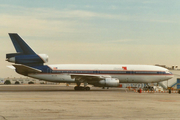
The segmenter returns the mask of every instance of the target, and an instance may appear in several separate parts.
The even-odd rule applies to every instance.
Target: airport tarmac
[[[123,89],[116,88],[105,90],[98,88],[92,87],[90,91],[74,91],[73,86],[65,87],[67,86],[51,85],[0,85],[0,120],[57,120],[62,119],[75,120],[79,119],[84,120],[118,120],[171,120],[179,120],[180,118],[179,109],[180,111],[180,94],[176,93],[171,94],[165,93],[135,93],[131,91],[127,91],[127,92]]]

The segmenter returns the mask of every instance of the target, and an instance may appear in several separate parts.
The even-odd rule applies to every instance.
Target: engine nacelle
[[[107,87],[118,87],[120,83],[119,79],[115,78],[105,78],[105,80],[100,80],[99,82],[100,86]]]
[[[45,62],[43,63],[47,63],[48,61],[48,57],[49,59],[48,55],[44,54],[38,54],[40,58]]]
[[[33,55],[17,55],[13,57],[7,57],[7,61],[10,62],[18,64],[24,64],[29,65],[38,64],[42,64],[48,62],[48,56],[45,54],[38,54],[40,55],[35,54]]]

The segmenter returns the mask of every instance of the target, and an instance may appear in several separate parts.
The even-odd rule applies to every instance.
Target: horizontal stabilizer
[[[11,69],[15,69],[15,67],[13,66],[6,66]]]
[[[41,70],[30,67],[25,65],[19,64],[13,64],[13,65],[16,69],[16,71],[20,74],[26,75],[30,73],[38,73],[43,72]]]

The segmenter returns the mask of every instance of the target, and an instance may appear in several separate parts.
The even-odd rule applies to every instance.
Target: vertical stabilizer
[[[9,35],[13,44],[15,48],[17,53],[12,53],[6,54],[6,61],[11,62],[17,64],[21,64],[31,66],[42,65],[48,61],[48,56],[45,54],[36,54],[28,45],[17,33],[9,33]]]
[[[9,33],[9,35],[14,46],[18,54],[19,53],[26,55],[31,55],[36,54],[27,44],[17,33]]]

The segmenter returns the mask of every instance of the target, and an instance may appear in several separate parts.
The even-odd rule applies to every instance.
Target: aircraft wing
[[[30,67],[25,65],[19,64],[13,64],[13,65],[16,69],[17,72],[24,75],[25,74],[34,73],[38,73],[43,72],[41,70]]]
[[[90,81],[97,81],[104,80],[106,78],[111,78],[111,76],[107,75],[98,75],[84,74],[73,74],[72,73],[71,78],[76,80],[77,81],[82,82],[86,80],[87,82]]]

